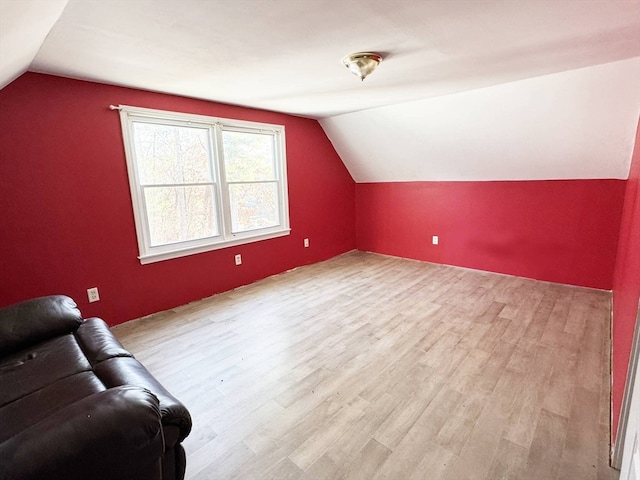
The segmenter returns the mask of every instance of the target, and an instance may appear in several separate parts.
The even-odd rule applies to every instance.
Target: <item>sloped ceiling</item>
[[[331,117],[319,120],[341,157],[349,159],[347,166],[356,182],[412,181],[429,180],[510,180],[604,178],[627,179],[640,106],[640,61],[634,58],[617,62],[538,77],[466,92]]]
[[[51,29],[59,18],[67,4],[67,0],[26,0],[18,1],[0,0],[0,88],[3,88],[12,81],[27,71]]]
[[[27,70],[267,109],[319,119],[356,181],[380,181],[563,178],[627,178],[633,137],[640,107],[640,0],[471,1],[357,0],[0,0],[0,86],[4,86]],[[364,50],[380,51],[385,58],[379,69],[362,83],[339,62],[345,54]]]

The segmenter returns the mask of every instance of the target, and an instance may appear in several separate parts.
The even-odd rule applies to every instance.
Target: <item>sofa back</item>
[[[69,297],[62,295],[55,295],[30,300],[0,309],[0,358],[51,338],[68,333],[75,332],[82,322],[82,316],[75,302]]]

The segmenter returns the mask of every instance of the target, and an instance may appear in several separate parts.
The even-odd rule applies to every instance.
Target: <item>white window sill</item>
[[[252,236],[245,236],[225,241],[195,247],[183,248],[177,248],[173,250],[159,253],[152,253],[137,257],[142,265],[187,256],[230,247],[281,237],[289,235],[291,230],[289,229]]]

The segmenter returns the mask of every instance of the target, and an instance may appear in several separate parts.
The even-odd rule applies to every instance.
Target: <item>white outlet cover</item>
[[[439,237],[434,235],[433,237],[432,235],[432,244],[434,245],[438,245],[439,241]]]
[[[236,254],[235,257],[235,264],[237,265],[241,265],[242,263],[242,261],[241,254]]]
[[[87,290],[88,299],[89,303],[92,303],[100,300],[98,289],[97,287],[93,287],[88,289]]]
[[[304,240],[304,246],[305,248],[309,247],[309,240],[310,239],[306,238]]]

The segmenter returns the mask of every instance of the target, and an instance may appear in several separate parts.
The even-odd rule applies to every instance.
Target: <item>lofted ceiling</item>
[[[265,109],[318,119],[356,181],[471,180],[563,178],[623,178],[627,176],[640,105],[640,0],[222,0],[0,0],[0,87],[4,87],[27,70]],[[363,83],[340,63],[345,54],[366,50],[383,53],[384,61]]]

